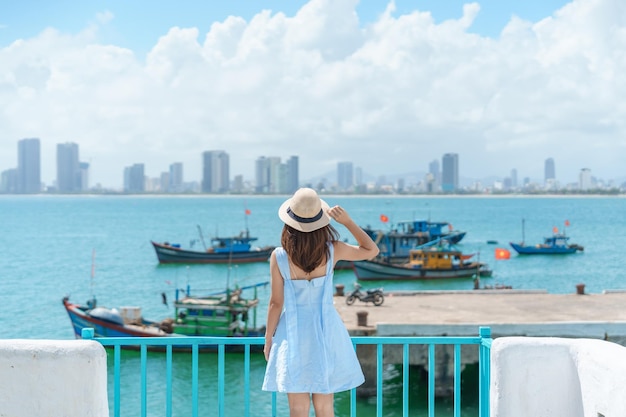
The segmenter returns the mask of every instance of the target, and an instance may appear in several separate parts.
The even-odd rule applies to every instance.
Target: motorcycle
[[[361,301],[366,303],[371,301],[375,306],[379,306],[383,304],[384,300],[383,289],[382,287],[373,289],[369,289],[365,292],[361,291],[361,285],[355,282],[354,287],[355,287],[354,291],[347,296],[346,301],[347,305],[352,305],[357,299]]]

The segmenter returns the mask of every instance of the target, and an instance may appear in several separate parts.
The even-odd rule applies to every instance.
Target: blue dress
[[[264,390],[291,393],[321,393],[326,394],[345,391],[361,385],[364,381],[364,376],[362,371],[348,332],[333,304],[334,247],[330,243],[330,257],[325,276],[307,280],[291,280],[287,254],[282,247],[275,249],[277,263],[284,281],[284,306],[273,339],[262,388]]]

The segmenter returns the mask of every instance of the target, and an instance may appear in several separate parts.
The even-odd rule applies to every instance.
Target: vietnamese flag
[[[245,213],[246,215],[250,215],[251,213],[251,211],[250,210],[246,208],[245,211]]]
[[[387,216],[383,214],[381,214],[380,217],[380,221],[384,223],[387,223],[389,221],[388,216]]]
[[[504,248],[496,248],[495,251],[495,259],[498,260],[503,260],[510,259],[510,251]]]
[[[566,227],[570,226],[570,224],[569,220],[565,220],[565,225]]]

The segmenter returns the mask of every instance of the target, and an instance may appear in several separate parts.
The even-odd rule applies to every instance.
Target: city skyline
[[[554,158],[545,158],[543,182],[527,177],[519,184],[517,169],[512,168],[509,176],[467,182],[463,183],[459,167],[460,155],[450,152],[441,156],[441,165],[437,159],[428,162],[428,171],[417,171],[392,178],[380,176],[373,180],[364,180],[363,168],[350,161],[339,161],[333,173],[325,173],[317,178],[300,180],[300,156],[292,155],[284,163],[279,156],[260,156],[255,160],[254,179],[244,179],[243,175],[230,172],[230,154],[222,150],[209,150],[202,152],[203,170],[201,178],[187,179],[184,175],[184,164],[180,162],[170,163],[167,171],[161,171],[157,177],[145,174],[145,163],[137,163],[124,167],[122,187],[104,187],[100,184],[89,184],[90,164],[79,161],[80,145],[70,142],[57,144],[56,157],[56,179],[47,185],[40,177],[41,166],[40,138],[25,138],[17,142],[18,160],[17,167],[0,171],[0,193],[26,193],[49,192],[71,193],[93,191],[121,191],[130,193],[157,192],[167,192],[238,193],[243,192],[292,194],[300,185],[345,192],[365,193],[369,191],[418,192],[441,192],[445,193],[463,191],[479,192],[484,191],[538,191],[620,189],[626,188],[626,182],[594,177],[590,168],[582,168],[575,183],[561,183],[556,175],[556,163]]]
[[[558,160],[557,178],[562,184],[579,182],[581,169],[589,169],[594,177],[622,182],[626,175],[623,160],[626,153],[626,109],[621,104],[626,85],[618,80],[626,65],[619,52],[626,48],[621,32],[626,30],[626,4],[617,0],[546,1],[523,5],[490,1],[476,2],[395,1],[313,0],[289,2],[274,1],[259,5],[210,5],[192,1],[184,8],[144,2],[68,3],[61,5],[36,5],[41,13],[30,13],[29,2],[0,6],[0,31],[0,98],[5,105],[0,109],[0,170],[16,167],[15,142],[23,138],[41,138],[41,180],[50,185],[57,175],[52,157],[57,143],[80,143],[82,162],[89,164],[90,183],[112,188],[123,184],[123,168],[141,162],[148,177],[157,177],[175,162],[184,163],[186,178],[202,178],[202,152],[218,148],[231,155],[230,173],[252,181],[256,157],[300,155],[299,172],[303,181],[335,170],[338,162],[351,161],[369,175],[379,177],[426,171],[433,159],[450,152],[460,155],[459,174],[465,178],[507,177],[514,168],[519,178],[542,179],[546,157]]]

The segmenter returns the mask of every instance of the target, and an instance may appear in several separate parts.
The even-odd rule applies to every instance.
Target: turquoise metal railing
[[[208,346],[217,351],[217,417],[226,417],[225,372],[226,348],[239,347],[243,352],[243,415],[247,417],[259,415],[258,405],[251,406],[251,387],[250,380],[252,347],[258,348],[265,342],[263,337],[230,338],[226,337],[186,337],[154,337],[138,338],[128,337],[94,338],[105,347],[113,349],[113,378],[110,403],[112,417],[122,417],[121,408],[121,349],[126,348],[138,349],[140,358],[140,417],[148,417],[148,350],[158,349],[165,351],[165,410],[158,413],[167,417],[175,416],[173,401],[173,352],[183,348],[191,352],[191,417],[199,417],[199,360],[201,351]],[[428,417],[435,417],[435,345],[453,345],[454,355],[454,379],[453,412],[454,417],[461,417],[461,345],[478,345],[479,385],[479,417],[489,417],[490,352],[492,340],[489,327],[480,327],[478,337],[364,337],[356,336],[352,337],[353,344],[376,346],[376,416],[383,416],[383,347],[395,345],[402,347],[402,417],[409,416],[409,347],[417,345],[428,346]],[[356,388],[350,391],[350,417],[357,417],[357,401]],[[277,416],[277,393],[271,393],[271,416]],[[93,339],[93,329],[84,329],[82,333],[83,339]],[[253,390],[261,390],[255,386]]]

